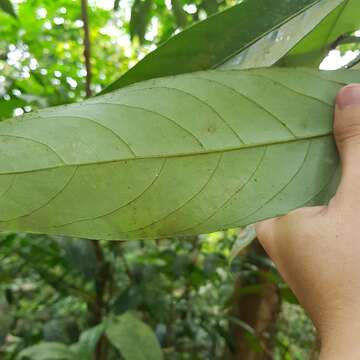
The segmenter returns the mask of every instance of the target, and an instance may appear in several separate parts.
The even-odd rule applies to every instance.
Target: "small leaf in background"
[[[256,42],[265,36],[271,34],[287,22],[296,17],[304,15],[299,21],[289,27],[285,33],[281,33],[275,43],[274,38],[268,39],[260,44],[256,51],[256,55],[270,53],[271,61],[265,56],[265,62],[260,66],[268,66],[269,62],[277,61],[320,22],[324,16],[345,0],[308,0],[288,1],[268,0],[252,0],[243,2],[215,15],[214,15],[176,35],[147,56],[121,77],[101,92],[106,93],[133,83],[153,78],[215,68],[225,63],[233,57],[237,57],[252,45],[257,46]],[[281,40],[281,47],[277,43]]]
[[[187,24],[187,14],[184,10],[182,6],[182,4],[180,0],[171,0],[172,9],[172,13],[173,12],[176,24],[179,28],[185,28]]]
[[[155,334],[148,325],[138,319],[133,315],[127,312],[126,314],[110,319],[106,329],[106,334],[109,340],[120,352],[124,360],[159,360],[163,359],[163,354]]]
[[[76,359],[76,354],[69,349],[69,347],[64,344],[60,343],[52,342],[43,342],[36,345],[29,347],[25,349],[20,352],[17,358],[19,360],[23,359],[38,360],[72,360]]]
[[[105,330],[105,323],[102,323],[92,328],[88,329],[81,333],[80,337],[77,343],[70,346],[71,350],[75,353],[82,357],[91,359],[95,351],[96,346],[99,341]]]
[[[93,280],[98,269],[96,255],[93,247],[90,241],[85,239],[81,239],[81,240],[68,237],[59,237],[54,239],[65,252],[65,258],[69,265],[80,272],[86,280]]]
[[[256,236],[255,226],[251,224],[244,228],[240,233],[235,241],[235,242],[231,250],[229,257],[229,265],[230,263],[230,266],[234,259],[238,256],[240,252],[255,240]]]
[[[130,286],[122,292],[119,296],[114,299],[114,302],[111,307],[113,313],[117,315],[120,315],[130,310],[135,309],[143,302],[143,295],[139,286]]]
[[[0,291],[0,346],[4,344],[7,335],[11,328],[11,327],[15,320],[15,316],[14,315],[11,311],[10,305],[9,298],[12,295],[8,296],[6,291]],[[2,247],[5,244],[1,244]]]
[[[153,0],[135,0],[132,7],[131,11],[130,28],[130,38],[133,40],[136,36],[139,40],[140,44],[144,43],[146,31],[149,24],[151,18],[150,15]]]
[[[233,324],[239,327],[243,332],[246,340],[254,352],[257,353],[261,352],[262,348],[261,339],[260,337],[252,327],[244,321],[241,320],[233,316],[231,316],[230,318],[229,316],[229,321]]]
[[[8,100],[2,99],[0,99],[0,120],[2,120],[13,116],[14,110],[18,108],[21,108],[27,104],[25,100],[15,97],[13,97]]]
[[[201,3],[200,7],[202,7],[208,15],[212,15],[216,13],[220,4],[217,0],[203,0]]]
[[[15,18],[17,18],[15,11],[12,4],[10,0],[0,0],[0,9],[1,9],[6,13]]]
[[[120,1],[121,0],[115,0],[114,3],[114,9],[115,11],[119,9]]]
[[[44,324],[43,331],[43,341],[49,342],[70,343],[76,341],[79,335],[79,329],[76,323],[73,319],[54,318]]]
[[[287,302],[291,304],[294,304],[299,305],[299,302],[292,290],[284,283],[278,285],[281,296],[282,299]]]

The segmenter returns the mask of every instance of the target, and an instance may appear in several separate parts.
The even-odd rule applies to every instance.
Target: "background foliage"
[[[141,359],[135,351],[140,345],[155,359],[159,358],[159,345],[165,359],[218,359],[222,358],[245,359],[308,359],[317,349],[315,335],[311,324],[270,262],[256,242],[230,264],[231,248],[244,235],[239,229],[200,237],[156,241],[106,242],[13,233],[0,234],[0,358],[7,360],[21,358],[52,359],[64,359],[75,356],[82,359]],[[11,2],[0,0],[0,91],[0,120],[38,108],[78,101],[85,97],[86,71],[83,56],[83,25],[80,0],[32,0]],[[231,1],[203,0],[192,1],[182,0],[89,1],[90,39],[92,43],[92,92],[98,92],[111,83],[146,54],[173,34],[199,20],[235,4]],[[354,33],[331,44],[339,61],[353,61],[349,50],[358,51],[358,38]],[[124,332],[124,325],[135,324]]]

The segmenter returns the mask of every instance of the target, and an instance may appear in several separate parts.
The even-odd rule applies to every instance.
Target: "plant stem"
[[[88,8],[88,1],[86,0],[81,0],[81,10],[83,25],[84,36],[83,40],[84,46],[84,55],[86,71],[86,81],[85,85],[86,97],[90,97],[92,95],[91,86],[92,73],[91,68],[91,46],[89,29]]]
[[[99,242],[95,240],[90,240],[93,246],[96,255],[97,263],[97,272],[95,281],[96,301],[96,306],[94,310],[94,316],[96,324],[100,324],[103,320],[103,317],[106,311],[105,294],[108,284],[113,280],[109,272],[109,265],[106,260],[104,255],[103,250]],[[106,360],[107,356],[107,351],[108,345],[106,337],[103,335],[100,339],[96,347],[95,354],[95,360]]]

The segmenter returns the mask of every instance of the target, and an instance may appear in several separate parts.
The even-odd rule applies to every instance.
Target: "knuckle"
[[[334,132],[338,145],[342,145],[349,142],[354,143],[352,142],[360,143],[360,107],[352,108],[347,108],[341,111],[341,115],[337,118],[334,124]]]

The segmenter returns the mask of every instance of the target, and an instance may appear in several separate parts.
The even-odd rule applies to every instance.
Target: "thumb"
[[[334,133],[335,139],[339,152],[342,165],[342,177],[340,185],[337,192],[336,197],[348,201],[355,202],[360,205],[360,188],[359,184],[360,176],[360,84],[352,84],[341,89],[337,97],[336,103],[334,126]]]

